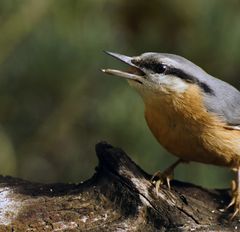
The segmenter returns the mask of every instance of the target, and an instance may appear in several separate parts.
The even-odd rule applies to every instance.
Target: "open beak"
[[[134,64],[132,62],[133,57],[130,57],[123,55],[106,51],[105,53],[125,63],[129,65],[131,69],[124,71],[113,69],[102,69],[102,72],[112,75],[125,78],[125,79],[132,80],[138,82],[142,84],[142,81],[143,77],[145,74],[141,69]]]

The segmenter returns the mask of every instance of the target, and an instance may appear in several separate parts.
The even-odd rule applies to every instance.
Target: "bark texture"
[[[103,142],[96,145],[96,153],[99,160],[99,164],[93,177],[83,183],[77,184],[44,184],[34,183],[10,177],[0,177],[0,231],[147,231],[240,231],[240,224],[238,220],[233,221],[229,221],[228,216],[231,211],[223,211],[230,199],[228,190],[209,190],[190,184],[177,181],[171,181],[171,190],[164,186],[162,186],[161,190],[157,193],[153,184],[149,181],[151,176],[145,172],[128,157],[125,152],[106,143]]]

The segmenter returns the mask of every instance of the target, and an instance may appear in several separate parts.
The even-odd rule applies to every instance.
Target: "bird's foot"
[[[158,171],[152,176],[151,181],[155,186],[156,190],[156,192],[159,192],[160,187],[164,184],[168,184],[167,185],[170,190],[171,187],[170,182],[173,178],[173,170],[170,170],[168,169],[163,172]]]
[[[233,180],[231,186],[232,193],[232,197],[231,201],[227,207],[227,209],[233,206],[234,211],[232,215],[230,216],[230,220],[232,220],[239,215],[240,215],[240,170],[238,167],[237,171],[237,175],[236,180]]]
[[[151,179],[151,181],[155,186],[157,194],[158,193],[160,188],[163,184],[166,184],[170,190],[171,187],[170,182],[173,178],[174,170],[177,165],[182,162],[184,161],[180,159],[179,159],[163,172],[158,171],[155,173],[154,174]]]

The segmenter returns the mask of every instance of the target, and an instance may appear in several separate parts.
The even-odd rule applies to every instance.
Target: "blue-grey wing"
[[[221,117],[223,121],[224,121],[230,126],[235,126],[240,128],[240,92],[235,88],[229,84],[225,82],[210,76],[209,75],[210,79],[208,79],[208,85],[215,91],[211,94],[213,95],[208,94],[204,94],[204,99],[205,105],[208,111],[216,114]]]

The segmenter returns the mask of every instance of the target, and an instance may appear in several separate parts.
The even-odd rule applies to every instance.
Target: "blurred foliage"
[[[147,127],[143,115],[143,105],[139,96],[122,80],[110,78],[98,70],[104,67],[121,67],[119,63],[102,53],[103,49],[130,55],[136,55],[148,51],[155,51],[179,54],[195,62],[210,73],[239,87],[238,79],[240,54],[240,1],[176,0],[169,1],[157,0],[148,1],[140,0],[54,0],[0,0],[0,144],[1,148],[0,161],[0,169],[2,174],[14,175],[31,180],[48,182],[59,181],[77,182],[85,179],[93,174],[96,163],[94,144],[100,140],[105,140],[126,150],[136,162],[149,172],[165,168],[177,158],[170,155],[157,143]],[[227,186],[230,173],[227,169],[199,164],[181,165],[176,171],[176,178],[208,186],[218,187]]]

